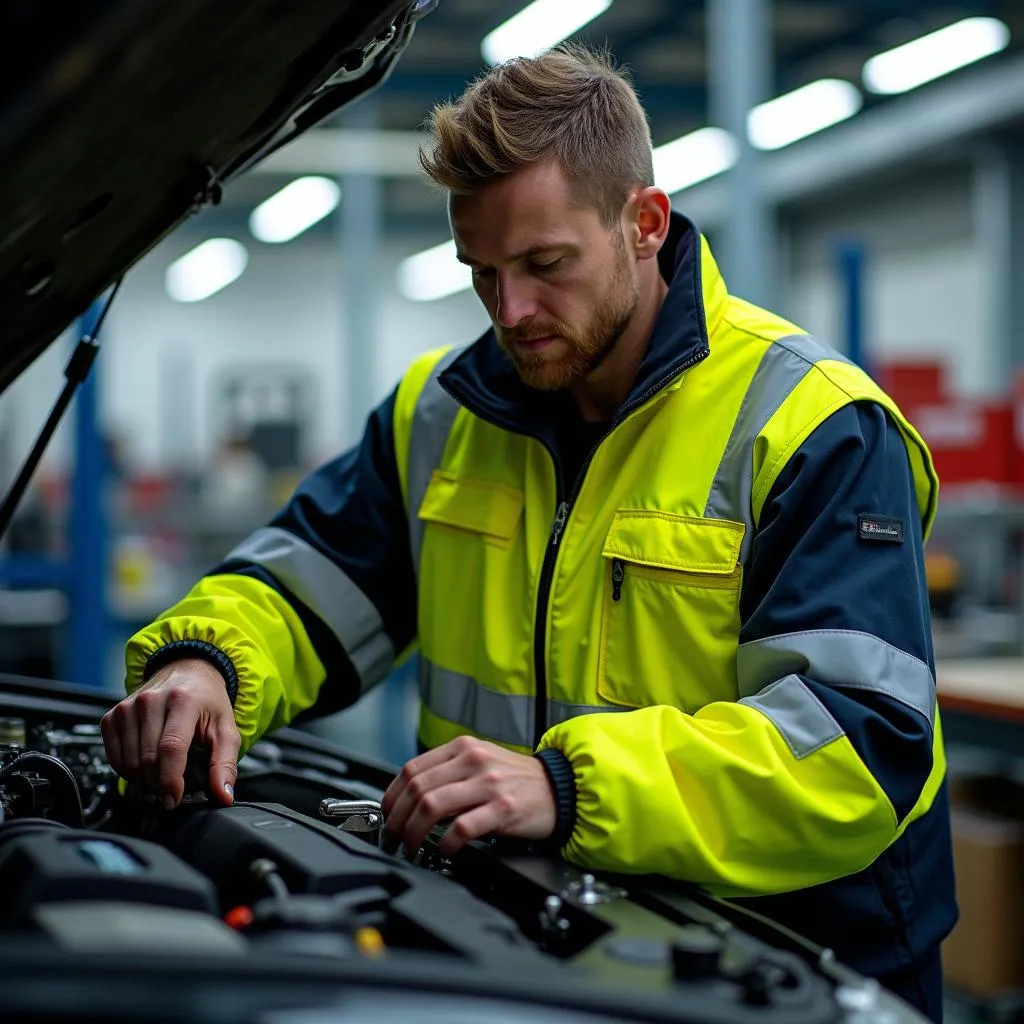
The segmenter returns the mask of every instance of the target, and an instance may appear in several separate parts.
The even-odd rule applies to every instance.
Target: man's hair
[[[421,150],[420,162],[434,183],[456,195],[473,194],[489,182],[525,167],[554,159],[570,179],[577,201],[596,207],[607,227],[613,226],[631,189],[653,185],[652,146],[647,116],[625,71],[615,66],[611,54],[565,44],[536,58],[520,58],[499,64],[477,78],[456,101],[436,105],[426,123],[433,137],[431,150]]]

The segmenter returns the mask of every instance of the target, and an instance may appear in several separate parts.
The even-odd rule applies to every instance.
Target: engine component
[[[219,906],[211,883],[160,846],[137,840],[106,834],[62,829],[52,823],[40,824],[29,834],[16,822],[0,826],[0,928],[16,928],[29,926],[34,912],[43,904],[73,901],[117,901],[140,905],[159,906],[216,914]],[[5,831],[13,829],[13,836],[5,842]]]
[[[54,902],[35,907],[31,915],[33,925],[62,948],[75,953],[94,953],[98,951],[108,955],[136,955],[150,953],[163,957],[177,955],[226,956],[244,956],[249,949],[246,941],[215,917],[192,910],[91,900],[87,902]]]
[[[70,769],[57,757],[35,752],[20,753],[0,769],[0,800],[3,804],[6,818],[25,817],[46,817],[74,827],[84,827],[84,816],[77,783]]]
[[[230,808],[198,808],[164,818],[161,830],[152,835],[215,883],[226,906],[250,905],[267,895],[267,871],[252,867],[260,858],[272,862],[288,892],[331,895],[379,881],[392,873],[394,862],[334,828],[319,824],[278,805],[253,805],[236,801]],[[403,888],[396,875],[391,885]]]
[[[725,945],[722,938],[707,930],[695,930],[679,937],[673,944],[671,952],[674,978],[678,981],[689,981],[712,978],[719,973],[721,957]]]
[[[560,861],[529,842],[488,837],[447,858],[438,851],[444,828],[433,829],[414,865],[381,849],[380,799],[394,770],[336,754],[325,742],[286,732],[260,744],[240,765],[234,805],[197,799],[172,811],[130,789],[121,795],[106,764],[99,729],[67,710],[66,700],[45,713],[23,713],[29,748],[0,745],[0,805],[12,814],[0,827],[0,964],[35,942],[63,977],[85,962],[93,977],[103,962],[117,962],[120,999],[125,978],[146,975],[145,1007],[170,970],[189,976],[189,999],[205,970],[220,987],[231,976],[249,997],[260,984],[306,986],[315,978],[335,987],[343,976],[359,987],[378,968],[381,991],[424,985],[493,996],[506,978],[512,998],[522,998],[524,978],[537,1008],[554,1005],[651,1023],[684,1018],[697,1024],[865,1024],[896,1008],[892,1024],[918,1020],[855,974],[771,930],[751,929],[739,911],[690,887],[655,879],[590,874]],[[77,817],[85,793],[89,832],[60,823]],[[5,999],[22,974],[0,969]],[[159,1005],[178,994],[169,983]],[[257,1017],[268,1003],[254,996]]]
[[[628,895],[625,890],[596,880],[595,876],[589,873],[583,873],[579,879],[572,882],[567,886],[562,895],[564,899],[587,906],[593,906],[623,898]]]
[[[0,719],[0,747],[11,746],[21,748],[25,746],[27,737],[26,724],[24,718],[4,717]]]
[[[116,786],[117,776],[107,761],[106,754],[99,726],[89,723],[79,723],[68,729],[57,728],[47,724],[31,732],[29,739],[32,749],[56,758],[69,767],[76,779],[83,803],[86,827],[96,828],[100,817],[100,805]]]
[[[476,963],[498,955],[506,957],[533,950],[509,918],[442,877],[404,863],[337,828],[314,821],[278,805],[250,805],[237,802],[229,807],[197,808],[164,816],[162,830],[153,836],[215,883],[224,907],[252,907],[252,929],[321,932],[330,922],[350,935],[363,926],[379,929],[389,948],[438,952]],[[544,960],[533,959],[534,969]]]

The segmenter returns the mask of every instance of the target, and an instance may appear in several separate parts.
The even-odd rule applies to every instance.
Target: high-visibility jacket
[[[936,945],[955,921],[943,752],[921,550],[936,508],[937,482],[925,442],[866,373],[792,324],[729,295],[704,239],[678,216],[662,264],[670,287],[632,392],[571,480],[562,470],[554,397],[525,388],[489,334],[467,349],[432,352],[415,361],[392,396],[372,415],[361,446],[310,476],[285,509],[128,646],[128,689],[138,686],[148,658],[183,638],[212,645],[229,657],[240,679],[235,711],[244,745],[299,714],[335,710],[384,679],[402,653],[418,645],[421,698],[420,741],[434,747],[467,732],[523,752],[545,751],[566,829],[565,857],[592,868],[671,875],[745,902],[823,943],[868,974],[897,970]]]

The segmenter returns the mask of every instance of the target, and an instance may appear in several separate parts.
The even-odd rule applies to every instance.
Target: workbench
[[[936,667],[938,693],[946,743],[985,747],[1024,759],[1024,658],[993,658],[978,660],[939,660]]]

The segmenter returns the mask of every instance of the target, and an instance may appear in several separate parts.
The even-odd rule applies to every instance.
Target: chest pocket
[[[424,527],[419,567],[419,639],[424,655],[446,668],[475,677],[483,684],[499,690],[524,686],[522,679],[528,664],[522,649],[531,632],[521,622],[527,610],[526,575],[522,570],[524,492],[497,482],[435,471],[417,513]]]
[[[602,699],[630,708],[669,704],[690,713],[715,700],[738,699],[735,665],[739,630],[739,600],[742,572],[738,554],[745,529],[744,524],[643,510],[618,510],[603,545],[604,575],[601,638],[597,690]]]
[[[524,497],[522,492],[495,482],[458,476],[438,470],[434,470],[418,513],[420,519],[470,533],[499,543],[511,541],[523,512]]]

